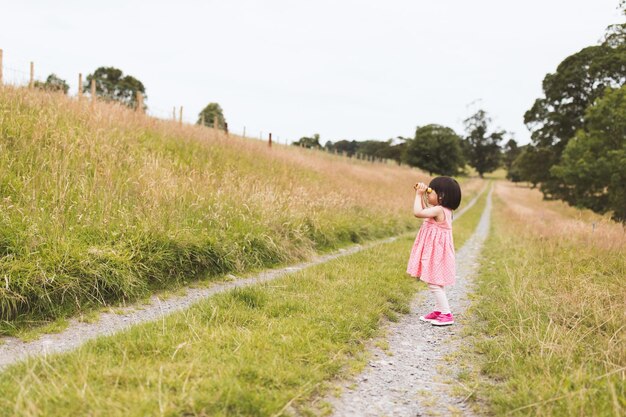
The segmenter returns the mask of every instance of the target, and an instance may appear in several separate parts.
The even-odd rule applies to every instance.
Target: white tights
[[[439,311],[444,314],[451,313],[447,297],[443,286],[432,284],[428,284],[429,289],[434,296],[436,301],[435,307],[435,311]]]

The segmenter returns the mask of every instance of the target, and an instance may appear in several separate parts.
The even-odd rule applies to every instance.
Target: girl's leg
[[[429,289],[433,294],[435,298],[436,302],[436,308],[435,306],[436,311],[440,311],[443,314],[447,314],[451,312],[446,294],[443,286],[432,284],[428,284]]]

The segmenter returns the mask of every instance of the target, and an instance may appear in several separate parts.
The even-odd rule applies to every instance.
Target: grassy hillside
[[[413,195],[411,187],[416,180],[428,180],[426,175],[410,168],[363,162],[286,146],[267,147],[264,143],[221,134],[207,128],[156,120],[113,104],[80,102],[58,95],[5,87],[0,89],[0,277],[0,334],[10,334],[19,323],[43,321],[93,305],[134,298],[202,276],[241,271],[303,259],[317,251],[330,249],[353,242],[395,234],[417,226],[409,214]],[[478,186],[467,186],[470,194]]]

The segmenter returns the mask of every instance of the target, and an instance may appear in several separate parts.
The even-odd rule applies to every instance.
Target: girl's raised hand
[[[416,184],[415,183],[414,188],[419,195],[421,195],[425,192],[427,188],[426,184],[420,182]]]

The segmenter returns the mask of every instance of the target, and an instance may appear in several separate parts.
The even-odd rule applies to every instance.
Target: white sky
[[[0,0],[0,48],[4,50],[4,77],[7,82],[27,82],[30,61],[34,61],[36,77],[44,80],[52,71],[71,84],[70,94],[76,94],[79,71],[85,76],[100,66],[114,66],[144,82],[151,114],[161,117],[171,117],[173,106],[184,106],[184,120],[195,123],[201,109],[211,101],[221,104],[231,131],[241,133],[245,125],[248,136],[271,133],[282,142],[319,132],[322,141],[384,139],[399,136],[413,136],[416,126],[432,123],[447,125],[463,135],[463,120],[480,107],[485,109],[493,119],[493,126],[512,132],[519,143],[527,143],[530,135],[523,124],[523,114],[541,94],[541,81],[567,56],[600,41],[607,25],[624,21],[617,9],[618,0],[429,0],[333,0],[300,1],[296,0],[153,1],[111,0],[100,2],[85,0],[52,1]]]

